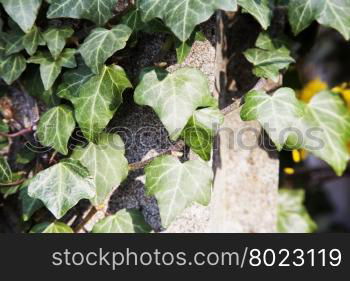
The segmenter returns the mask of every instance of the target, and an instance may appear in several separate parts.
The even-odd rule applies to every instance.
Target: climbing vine
[[[0,158],[0,190],[6,194],[20,193],[23,221],[29,221],[34,213],[45,206],[57,220],[44,221],[31,228],[30,232],[60,233],[73,231],[69,225],[58,221],[82,199],[89,199],[92,205],[91,216],[99,210],[103,210],[112,193],[127,177],[130,171],[144,169],[146,177],[145,186],[147,193],[157,198],[162,224],[165,229],[189,206],[195,202],[204,206],[210,202],[213,173],[210,166],[213,139],[227,112],[218,109],[218,101],[213,97],[205,74],[194,68],[182,67],[170,73],[160,65],[143,69],[136,82],[131,80],[116,58],[120,52],[131,52],[140,32],[163,33],[168,37],[176,51],[178,62],[183,62],[189,54],[195,40],[206,40],[198,26],[212,17],[217,10],[251,14],[260,24],[262,30],[254,47],[244,51],[244,56],[253,66],[254,76],[278,82],[280,75],[295,63],[290,42],[315,21],[324,26],[336,29],[345,39],[350,40],[350,0],[344,0],[149,0],[123,1],[107,0],[0,0],[2,6],[0,24],[0,68],[2,104],[6,101],[6,92],[15,90],[27,93],[44,105],[38,109],[37,117],[27,122],[18,119],[3,106],[0,127],[2,154]],[[307,103],[298,99],[294,90],[289,88],[280,88],[272,94],[258,89],[247,93],[241,112],[242,120],[258,120],[269,135],[277,149],[305,149],[328,163],[340,175],[345,171],[349,159],[348,144],[350,140],[350,114],[343,96],[328,89],[317,94]],[[120,136],[107,130],[107,126],[123,102],[123,94],[133,91],[134,102],[139,105],[151,107],[165,127],[174,146],[182,148],[187,146],[198,156],[197,160],[186,161],[171,150],[141,163],[128,163],[125,156],[124,143]],[[98,221],[93,227],[92,232],[147,232],[152,231],[137,210],[124,210]],[[25,137],[28,144],[15,160],[21,164],[22,170],[11,167],[6,156],[6,149],[17,137]],[[276,37],[270,28],[276,8],[286,11],[291,33]],[[322,128],[315,135],[325,142],[321,149],[313,149],[313,138],[307,134],[308,128]],[[282,211],[283,216],[295,215],[299,220],[305,218],[305,210],[301,208]],[[280,132],[296,127],[303,135],[302,142],[296,140],[292,131],[280,138]],[[302,205],[301,194],[289,195],[281,193],[282,201],[294,200],[295,204]],[[126,4],[121,13],[117,11],[117,5]],[[74,231],[80,231],[87,221],[83,221]],[[281,216],[279,225],[286,225]],[[314,228],[311,221],[306,228]]]

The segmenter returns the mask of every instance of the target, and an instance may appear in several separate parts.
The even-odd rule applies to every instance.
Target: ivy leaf
[[[314,139],[306,138],[305,148],[311,147],[308,150],[331,165],[339,177],[346,169],[349,158],[348,144],[350,140],[350,114],[342,99],[338,96],[331,93],[327,91],[315,95],[306,107],[306,113],[302,121],[305,131],[311,128],[320,128],[312,135],[322,141],[323,141],[320,149],[315,148]]]
[[[78,160],[88,169],[94,180],[96,188],[96,196],[91,201],[96,206],[102,206],[110,196],[114,189],[119,186],[122,181],[128,176],[128,162],[124,155],[125,151],[124,148],[124,144],[121,138],[115,134],[102,134],[99,139],[98,144],[89,143],[85,148],[77,147],[73,153],[72,158]]]
[[[349,154],[347,148],[347,144],[350,140],[350,113],[341,98],[327,91],[322,92],[314,96],[308,105],[296,99],[294,91],[288,88],[281,88],[275,92],[273,96],[269,96],[265,92],[259,91],[252,91],[247,94],[245,99],[245,103],[241,111],[241,118],[246,121],[254,120],[258,120],[276,146],[279,151],[285,145],[290,148],[303,148],[311,152],[331,165],[337,174],[341,175],[346,168],[347,163],[349,159]]]
[[[5,56],[7,56],[18,53],[24,49],[23,40],[24,37],[22,32],[20,30],[19,32],[15,31],[11,31],[10,33],[2,33],[4,41],[5,41]]]
[[[174,219],[193,203],[196,202],[203,205],[209,204],[211,195],[211,188],[213,177],[213,173],[210,167],[205,164],[204,162],[196,160],[182,163],[176,158],[171,156],[163,156],[155,159],[145,168],[146,178],[146,189],[149,195],[153,195],[156,197],[160,211],[162,223],[165,227],[168,227]]]
[[[10,183],[12,180],[12,172],[10,167],[7,161],[4,157],[0,156],[0,185],[1,187],[1,183],[6,184],[6,183]]]
[[[26,61],[24,57],[20,54],[15,54],[10,56],[9,56],[2,59],[0,63],[0,77],[9,85],[10,85],[16,80],[19,78],[26,68]]]
[[[139,7],[142,13],[142,17],[143,21],[147,22],[155,18],[159,18],[163,20],[167,26],[171,29],[178,38],[183,42],[187,40],[197,25],[209,19],[217,9],[221,9],[229,11],[236,11],[237,7],[236,0],[221,0],[213,1],[191,0],[180,0],[176,1],[170,0],[139,0]]]
[[[74,57],[76,50],[67,48],[63,50],[59,57],[55,61],[48,52],[39,52],[26,61],[29,63],[40,64],[40,72],[42,80],[45,90],[49,90],[51,88],[61,72],[62,67],[71,68],[76,67],[76,62]]]
[[[213,138],[215,135],[219,126],[223,123],[223,116],[218,108],[209,107],[211,108],[206,108],[195,111],[182,133],[182,137],[187,145],[205,161],[209,161],[210,159],[212,148]]]
[[[303,109],[300,103],[296,98],[293,90],[288,88],[281,88],[275,92],[273,96],[268,95],[262,91],[250,91],[245,97],[245,103],[241,110],[241,118],[245,121],[257,119],[263,127],[267,128],[267,132],[279,151],[282,150],[290,134],[280,134],[287,128],[295,128],[297,124],[304,114]]]
[[[50,90],[45,90],[44,87],[41,77],[40,70],[40,68],[36,68],[31,71],[30,71],[21,79],[21,83],[22,83],[29,94],[30,95],[41,101],[50,108],[59,104],[59,100],[58,98],[54,93],[55,90],[53,86]]]
[[[305,196],[304,190],[300,190],[280,189],[278,199],[278,219],[277,226],[278,232],[283,233],[309,233],[313,232],[318,228],[308,213],[306,208],[304,207],[303,203]]]
[[[34,55],[38,48],[38,46],[44,46],[45,44],[45,42],[43,38],[40,30],[37,26],[33,26],[31,30],[23,37],[23,45],[29,55]]]
[[[140,105],[146,105],[152,107],[159,117],[169,133],[172,140],[176,140],[180,136],[181,132],[196,109],[200,107],[207,107],[217,105],[217,101],[212,97],[208,85],[207,77],[200,70],[189,68],[182,68],[170,74],[166,71],[162,69],[146,68],[141,75],[140,83],[136,89],[134,97],[136,103]]]
[[[98,136],[108,124],[119,107],[122,102],[122,94],[126,88],[131,88],[132,86],[126,75],[125,71],[121,67],[114,65],[109,66],[103,66],[100,74],[94,76],[81,86],[77,97],[69,97],[75,108],[75,116],[85,137],[94,142],[98,140]]]
[[[9,15],[20,27],[26,33],[30,31],[33,26],[38,14],[40,6],[41,6],[42,0],[0,0],[5,10]]]
[[[79,92],[81,87],[91,78],[95,75],[91,72],[90,68],[85,65],[79,65],[78,68],[71,70],[65,72],[62,77],[63,83],[59,86],[57,94],[60,97],[68,100],[72,100],[77,97],[79,96]]]
[[[145,25],[141,18],[140,9],[138,8],[133,8],[135,9],[131,9],[127,14],[122,17],[121,22],[123,24],[129,26],[132,30],[133,32],[137,32],[142,29]]]
[[[40,119],[37,131],[38,140],[44,145],[49,147],[53,147],[57,151],[64,155],[68,155],[68,150],[67,145],[70,137],[75,127],[75,121],[72,109],[68,106],[64,105],[60,105],[53,108],[46,112]]]
[[[5,54],[5,49],[6,51],[5,44],[6,44],[4,39],[3,36],[0,36],[0,58],[2,58]],[[0,35],[3,34],[0,30]]]
[[[71,227],[65,224],[66,223],[59,222],[55,221],[57,222],[49,223],[47,222],[39,224],[35,226],[31,229],[30,233],[44,233],[49,234],[49,233],[53,234],[66,233],[74,233],[74,232]]]
[[[119,211],[115,214],[107,217],[101,220],[95,224],[92,230],[93,233],[147,233],[151,232],[151,228],[145,221],[142,215],[139,211],[133,210],[124,210]]]
[[[47,15],[48,18],[59,18],[66,17],[78,19],[87,19],[92,21],[99,25],[104,25],[109,19],[113,17],[113,10],[116,5],[117,4],[115,0],[52,0]]]
[[[85,62],[91,69],[95,74],[97,74],[106,60],[119,50],[123,49],[126,45],[126,43],[130,36],[132,31],[128,26],[124,25],[117,25],[110,30],[103,28],[98,28],[94,29],[81,46],[79,50]]]
[[[36,211],[40,209],[44,206],[42,202],[38,199],[33,198],[28,195],[28,188],[27,184],[21,188],[20,192],[20,196],[22,211],[22,217],[24,221],[28,221]]]
[[[322,10],[323,0],[294,0],[289,2],[288,11],[289,20],[292,27],[293,33],[296,35],[305,29],[315,20]]]
[[[95,187],[87,169],[81,165],[79,161],[68,159],[64,159],[59,163],[37,174],[33,179],[28,188],[28,195],[34,198],[40,199],[57,219],[61,218],[66,212],[74,206],[82,199],[92,199],[95,195]]]
[[[238,0],[238,4],[243,8],[243,11],[247,12],[254,16],[264,29],[266,30],[270,25],[273,14],[273,4],[271,0]]]
[[[67,28],[54,28],[52,27],[47,30],[43,33],[43,37],[46,42],[51,54],[54,59],[57,59],[66,45],[66,39],[72,36],[74,32],[75,31],[71,28],[65,27]]]
[[[309,26],[313,22],[311,21],[317,20],[321,24],[326,26],[331,27],[337,30],[344,36],[346,40],[350,40],[350,19],[349,15],[350,11],[350,1],[346,0],[294,0],[289,2],[288,12],[289,14],[289,19],[294,33],[297,34]]]
[[[330,1],[328,0],[324,0],[324,6],[322,11],[320,15],[317,20],[320,24],[334,28],[340,32],[344,36],[346,40],[350,40],[350,16],[349,18],[350,10],[350,0],[334,0]]]
[[[256,44],[258,48],[253,48],[248,50],[244,52],[246,59],[254,65],[253,72],[257,77],[261,77],[270,79],[277,82],[279,75],[279,71],[283,69],[288,67],[292,63],[296,61],[290,56],[290,51],[284,46],[279,46],[280,40],[276,44],[266,33],[262,33],[259,37]]]

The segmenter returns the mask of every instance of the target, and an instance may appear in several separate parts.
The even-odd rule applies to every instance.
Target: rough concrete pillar
[[[218,22],[211,34],[215,34],[215,44],[208,42],[200,43],[194,48],[188,61],[195,62],[204,55],[206,63],[202,64],[191,63],[187,65],[198,67],[206,72],[210,79],[211,87],[218,98],[222,109],[231,105],[231,112],[225,116],[225,120],[218,137],[213,154],[213,168],[215,172],[215,179],[212,198],[210,206],[206,207],[195,205],[187,209],[166,232],[209,232],[213,233],[220,232],[276,232],[276,226],[279,161],[275,152],[264,148],[266,137],[261,134],[261,126],[256,122],[243,122],[239,115],[239,106],[242,101],[242,96],[253,87],[264,88],[268,90],[277,85],[269,85],[270,81],[257,80],[251,73],[251,67],[242,56],[243,51],[253,46],[260,29],[250,16],[219,13]],[[211,68],[215,73],[206,70]]]

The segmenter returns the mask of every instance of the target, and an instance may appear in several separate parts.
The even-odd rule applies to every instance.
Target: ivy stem
[[[142,161],[129,164],[128,169],[129,167],[129,171],[134,171],[142,169],[148,165],[152,161],[160,156],[175,154],[181,151],[182,151],[185,146],[185,145],[184,141],[180,140],[173,145],[167,150],[158,154],[158,155],[149,159]]]
[[[56,159],[55,161],[56,154],[57,156],[57,152],[56,150],[53,154],[52,152],[52,155],[49,160],[49,164],[57,163]]]
[[[8,183],[0,183],[0,188],[3,188],[15,186],[20,184],[24,183],[26,179],[20,179],[14,182]]]
[[[27,128],[26,128],[19,131],[15,133],[11,133],[11,134],[0,132],[0,136],[5,137],[12,138],[24,135],[28,133],[33,132],[33,128],[31,127]]]
[[[78,225],[74,228],[74,232],[77,233],[81,231],[84,227],[92,218],[97,212],[98,211],[95,206],[92,206],[89,212],[88,213]]]

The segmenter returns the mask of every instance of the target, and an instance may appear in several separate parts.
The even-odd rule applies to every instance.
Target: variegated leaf
[[[109,198],[113,190],[118,187],[123,180],[128,176],[128,163],[124,155],[124,144],[121,138],[115,134],[101,134],[97,144],[90,143],[84,148],[80,147],[76,148],[73,153],[72,158],[80,161],[89,171],[94,180],[96,187],[96,196],[90,201],[96,206],[104,205]]]
[[[143,20],[147,22],[155,18],[161,18],[165,23],[181,41],[186,41],[190,36],[196,26],[201,23],[209,19],[217,9],[221,9],[229,11],[235,11],[237,8],[236,0],[210,0],[206,1],[200,0],[180,0],[176,1],[170,0],[139,0],[139,7],[141,11]]]
[[[75,121],[72,110],[69,106],[65,105],[61,105],[52,108],[43,115],[40,119],[38,126],[37,133],[38,139],[40,143],[49,147],[53,147],[57,151],[64,155],[68,155],[68,150],[67,145],[70,137],[75,127]]]
[[[29,32],[33,26],[38,14],[40,6],[41,6],[42,0],[0,0],[6,11],[10,16],[21,28],[25,32]]]
[[[139,211],[135,210],[124,210],[118,211],[116,214],[108,216],[95,224],[92,231],[94,233],[147,233],[151,231],[150,227],[145,221],[142,215]]]
[[[92,199],[95,195],[95,186],[88,171],[79,161],[68,159],[66,159],[55,165],[38,173],[31,182],[28,188],[28,195],[34,198],[40,199],[56,218],[60,218],[70,209],[74,206],[82,199]]]
[[[198,160],[194,160],[182,163],[176,158],[171,156],[161,156],[152,161],[145,169],[146,177],[146,187],[147,193],[156,197],[160,211],[161,220],[164,227],[168,227],[177,216],[181,214],[184,210],[195,202],[204,205],[209,204],[211,195],[211,188],[213,177],[212,169],[203,162]]]
[[[212,96],[208,86],[208,82],[206,76],[199,70],[191,68],[182,68],[170,74],[166,71],[161,69],[146,68],[141,75],[140,82],[135,91],[134,99],[137,104],[142,105],[146,105],[152,107],[159,117],[169,133],[171,138],[175,140],[179,137],[186,124],[196,109],[200,107],[205,107],[216,106],[217,102]]]
[[[98,28],[94,29],[86,39],[79,49],[80,52],[85,62],[91,69],[95,74],[97,74],[107,59],[113,55],[116,51],[123,49],[126,45],[126,43],[130,36],[132,31],[128,26],[124,25],[117,25],[110,30],[102,28]]]
[[[80,19],[87,19],[92,21],[99,25],[104,25],[109,19],[113,17],[113,10],[117,3],[115,0],[52,0],[49,9],[47,13],[47,18],[59,18],[66,17]]]

